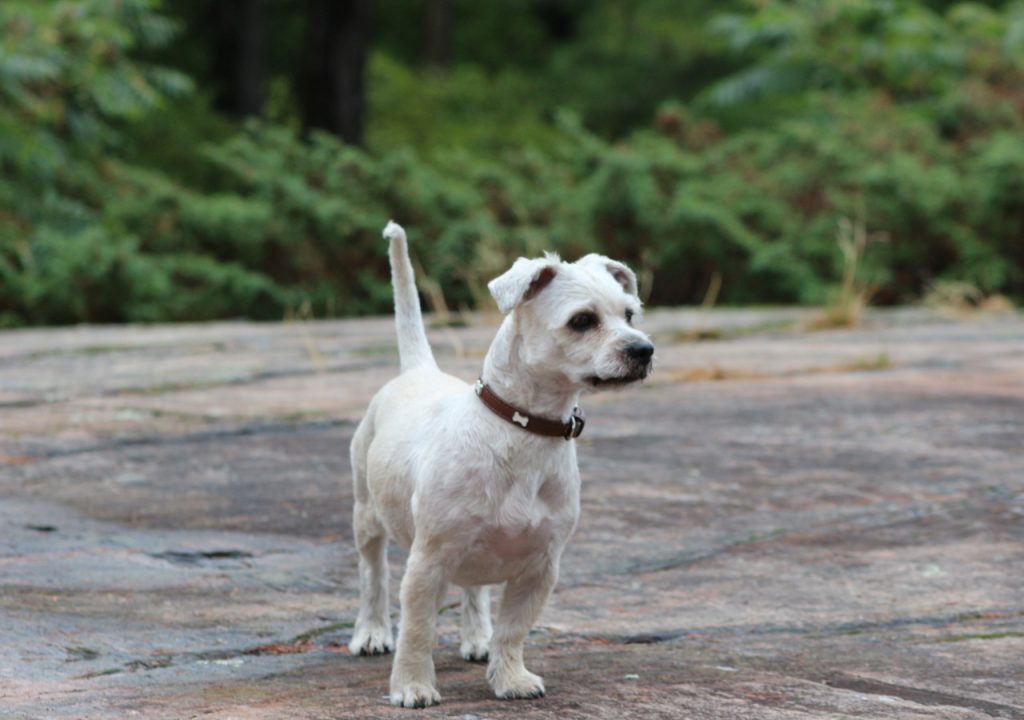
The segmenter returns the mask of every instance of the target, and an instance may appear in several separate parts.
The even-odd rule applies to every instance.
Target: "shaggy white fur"
[[[355,491],[354,530],[360,556],[360,609],[350,647],[352,653],[377,654],[394,650],[389,609],[386,546],[391,537],[410,549],[402,584],[400,634],[390,682],[391,703],[407,707],[424,707],[439,702],[432,657],[438,609],[450,582],[463,587],[461,653],[466,660],[488,661],[486,677],[499,698],[530,698],[544,695],[544,681],[524,667],[523,643],[557,580],[560,556],[578,521],[580,484],[574,441],[535,435],[498,417],[482,404],[471,386],[439,370],[427,341],[403,228],[392,222],[383,232],[390,244],[401,374],[376,393],[352,440],[351,455]],[[599,255],[589,255],[571,265],[550,254],[542,259],[521,259],[488,286],[505,317],[484,361],[483,379],[502,399],[532,416],[567,421],[582,392],[636,382],[649,374],[653,349],[647,336],[631,325],[641,311],[634,274],[626,266]],[[488,585],[505,583],[500,612],[492,633]]]

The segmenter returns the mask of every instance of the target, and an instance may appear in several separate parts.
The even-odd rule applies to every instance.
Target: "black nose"
[[[639,341],[628,346],[625,350],[626,355],[632,359],[644,362],[649,362],[654,352],[654,347],[650,342],[644,341]]]

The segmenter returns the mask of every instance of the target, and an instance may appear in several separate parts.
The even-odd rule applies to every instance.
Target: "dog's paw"
[[[352,654],[365,655],[377,655],[389,653],[394,650],[394,644],[391,627],[382,625],[366,625],[356,628],[348,649]]]
[[[520,673],[512,676],[497,674],[493,677],[492,684],[496,697],[503,699],[531,699],[545,696],[545,690],[542,678],[530,672],[524,670]]]
[[[439,703],[441,699],[440,695],[434,687],[428,684],[417,682],[409,682],[404,684],[399,688],[393,688],[390,694],[390,701],[392,705],[409,708],[425,708]]]
[[[461,656],[466,660],[472,662],[486,662],[489,658],[489,640],[483,639],[467,639],[462,641],[460,648]]]

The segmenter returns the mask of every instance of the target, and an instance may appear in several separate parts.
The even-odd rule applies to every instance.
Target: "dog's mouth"
[[[630,374],[623,376],[604,378],[593,376],[587,378],[587,382],[593,387],[611,387],[627,385],[645,379],[648,373],[645,369],[643,372]]]

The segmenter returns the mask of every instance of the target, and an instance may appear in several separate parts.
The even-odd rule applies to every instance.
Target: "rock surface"
[[[445,605],[435,657],[443,703],[423,711],[392,709],[385,698],[391,658],[352,658],[345,649],[357,605],[347,444],[369,397],[397,370],[391,319],[306,323],[55,329],[0,333],[0,718],[716,718],[1024,718],[1024,317],[1012,315],[953,321],[922,311],[875,313],[857,330],[805,332],[807,312],[785,311],[653,311],[645,324],[658,346],[658,371],[644,387],[587,398],[588,426],[579,443],[584,486],[582,522],[565,556],[560,586],[527,644],[527,665],[545,677],[548,695],[536,701],[496,701],[480,667],[459,659],[455,607]],[[474,378],[494,328],[488,318],[471,318],[470,327],[431,331],[441,366],[468,381]],[[405,554],[391,549],[395,587]]]

